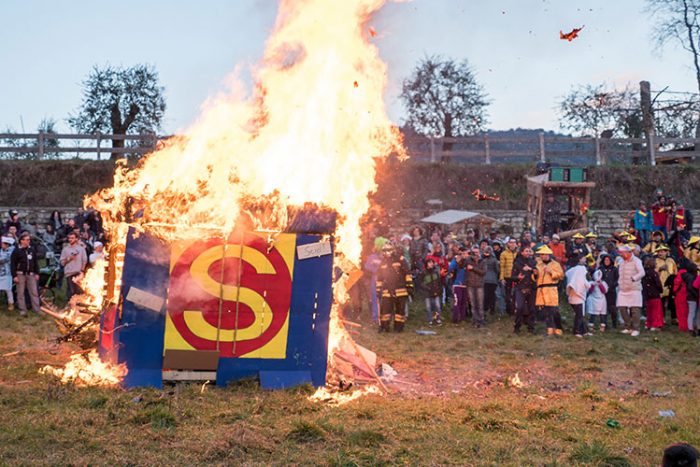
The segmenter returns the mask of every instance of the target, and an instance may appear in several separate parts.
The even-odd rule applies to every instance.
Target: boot
[[[8,304],[8,311],[14,311],[15,308],[13,303],[9,303],[11,304]]]
[[[553,328],[547,328],[547,335],[550,336],[555,334],[555,329]]]

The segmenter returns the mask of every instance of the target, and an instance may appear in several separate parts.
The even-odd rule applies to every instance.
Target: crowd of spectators
[[[446,312],[453,324],[468,320],[477,328],[485,327],[489,321],[512,315],[516,334],[524,327],[534,333],[537,320],[545,322],[548,335],[563,335],[560,301],[567,301],[573,311],[572,335],[581,337],[619,327],[621,332],[635,337],[640,334],[642,322],[649,331],[656,332],[668,324],[676,325],[679,330],[697,337],[700,327],[698,305],[700,254],[700,236],[692,234],[692,213],[659,192],[649,211],[644,201],[626,218],[620,218],[620,228],[605,239],[595,232],[578,230],[562,232],[554,195],[546,196],[542,226],[506,237],[496,228],[484,233],[472,228],[458,235],[440,226],[415,227],[408,233],[401,235],[375,235],[365,255],[364,269],[372,319],[380,324],[380,330],[389,331],[393,320],[395,330],[402,331],[409,309],[408,303],[421,296],[425,298],[425,320],[428,325],[442,325]]]
[[[0,291],[6,295],[9,311],[15,310],[15,298],[21,316],[28,316],[27,297],[34,312],[39,313],[41,305],[40,290],[42,283],[40,260],[45,260],[46,268],[55,270],[59,287],[65,279],[68,299],[73,295],[83,293],[78,284],[85,269],[104,256],[104,230],[99,212],[91,209],[85,211],[81,208],[74,217],[63,220],[59,211],[53,211],[42,228],[36,223],[26,223],[21,221],[18,210],[13,209],[8,212],[8,218],[2,227],[2,233],[0,253]]]

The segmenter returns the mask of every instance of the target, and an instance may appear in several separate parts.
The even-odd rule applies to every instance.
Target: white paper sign
[[[127,295],[126,300],[130,301],[139,307],[149,309],[158,312],[160,312],[164,304],[164,299],[145,291],[132,286]]]
[[[332,251],[330,242],[319,242],[315,243],[303,245],[297,247],[297,253],[299,260],[318,257],[326,255],[330,255]]]

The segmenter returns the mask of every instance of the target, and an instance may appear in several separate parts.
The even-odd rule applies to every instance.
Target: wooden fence
[[[100,134],[67,134],[45,133],[28,134],[12,133],[0,133],[0,155],[4,158],[18,158],[17,155],[23,155],[28,158],[43,159],[49,158],[64,159],[68,157],[101,159],[105,154],[108,159],[112,153],[121,156],[130,155],[141,156],[154,150],[159,140],[164,138],[152,134],[130,135]],[[122,141],[125,147],[112,147],[111,141]],[[111,143],[105,147],[105,142]]]
[[[589,166],[598,165],[639,163],[650,164],[677,161],[688,163],[700,161],[700,139],[690,138],[655,138],[650,145],[646,138],[597,138],[550,136],[541,133],[532,137],[497,137],[486,134],[480,136],[453,138],[437,138],[414,136],[406,137],[405,144],[412,161],[437,163],[442,161],[477,164],[550,162]],[[0,135],[0,158],[25,158],[44,159],[87,158],[100,160],[113,154],[140,156],[153,151],[164,137],[152,134],[132,135],[95,134],[57,134],[51,133],[21,134],[8,133]],[[122,141],[126,147],[112,147],[111,141]]]

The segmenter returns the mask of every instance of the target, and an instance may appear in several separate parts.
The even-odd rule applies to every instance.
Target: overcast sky
[[[398,97],[401,83],[419,59],[431,53],[470,61],[493,103],[490,109],[491,129],[528,128],[559,129],[555,109],[558,99],[574,85],[605,82],[622,86],[629,82],[636,87],[641,79],[651,80],[653,90],[668,86],[675,91],[694,91],[694,79],[687,53],[673,46],[656,53],[650,35],[653,24],[645,11],[645,0],[416,0],[406,3],[388,4],[373,21],[381,54],[389,66],[389,88],[385,96],[391,119],[402,124],[403,109]],[[196,118],[202,101],[223,88],[224,78],[239,64],[253,64],[261,54],[275,17],[277,1],[271,0],[121,0],[117,2],[78,0],[0,0],[0,129],[22,130],[33,131],[44,116],[58,120],[60,129],[67,130],[66,116],[80,104],[80,83],[93,65],[150,63],[155,66],[166,89],[167,104],[165,132],[170,134],[188,126]],[[584,26],[579,39],[571,42],[558,40],[559,31]]]

